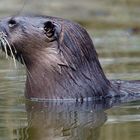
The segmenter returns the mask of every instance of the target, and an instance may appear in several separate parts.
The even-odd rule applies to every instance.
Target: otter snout
[[[12,18],[8,17],[10,18],[5,18],[1,20],[0,21],[0,32],[2,32],[7,35],[8,35],[8,31],[9,33],[11,29],[16,25],[16,21],[11,17]]]
[[[0,35],[4,30],[4,28],[2,26],[2,22],[0,20]]]

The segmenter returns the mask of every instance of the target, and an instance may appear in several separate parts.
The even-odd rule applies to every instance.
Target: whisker
[[[4,40],[8,46],[12,56],[15,66],[15,68],[17,68],[15,56],[14,55],[11,47],[9,43],[5,37],[3,37]]]
[[[0,47],[2,44],[1,40],[2,40],[0,37],[0,44],[1,42]],[[2,49],[0,49],[0,55],[2,53]]]
[[[22,60],[20,60],[24,63],[23,64],[27,70],[27,71],[32,78],[33,78],[31,74],[26,65],[22,55],[20,56]]]
[[[21,61],[22,61],[24,66],[25,66],[26,69],[28,74],[29,74],[29,85],[32,85],[31,82],[30,77],[33,81],[34,83],[33,77],[27,67],[24,60],[22,55],[20,55],[21,59]],[[30,86],[31,90],[32,92],[32,87]]]
[[[17,51],[14,45],[12,44],[14,51],[15,54],[17,54]]]
[[[4,40],[3,39],[2,37],[1,40],[0,40],[4,48],[4,49],[6,56],[7,60],[9,58],[8,55],[6,44]]]

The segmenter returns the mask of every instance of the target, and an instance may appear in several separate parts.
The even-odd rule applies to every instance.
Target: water
[[[23,66],[19,64],[16,69],[11,60],[6,60],[4,55],[0,54],[0,59],[0,132],[0,140],[94,140],[92,139],[99,140],[140,140],[140,101],[136,101],[119,105],[119,101],[115,101],[114,107],[110,108],[113,105],[111,101],[107,102],[97,102],[87,104],[59,103],[40,103],[27,101],[24,96],[25,71]],[[85,26],[93,39],[97,51],[99,55],[100,61],[106,74],[109,79],[114,79],[135,80],[140,79],[139,72],[140,74],[140,33],[138,32],[140,28],[140,18],[138,18],[140,14],[139,8],[140,4],[140,0],[100,0],[102,1],[94,0],[70,0],[72,1],[64,0],[39,0],[41,1],[33,0],[28,0],[22,11],[21,10],[24,2],[20,0],[0,0],[0,17],[4,17],[10,15],[14,15],[18,13],[34,12],[42,14],[54,15],[74,20]]]

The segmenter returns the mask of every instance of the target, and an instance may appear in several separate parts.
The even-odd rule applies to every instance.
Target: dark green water
[[[59,104],[55,104],[37,103],[29,102],[24,99],[24,94],[25,72],[24,67],[19,64],[16,69],[11,60],[6,60],[5,55],[0,52],[0,140],[140,140],[140,101],[131,102],[120,105],[116,104],[113,108],[109,109],[111,102],[110,104],[102,103],[93,103],[81,105],[77,105],[69,103]],[[140,17],[140,0],[70,0],[72,1],[66,0],[28,0],[23,9],[21,10],[23,6],[23,0],[0,0],[0,17],[3,17],[17,14],[20,10],[21,13],[32,12],[62,17],[76,21],[83,25],[86,28],[93,39],[96,49],[99,55],[100,61],[106,74],[109,79],[118,79],[133,80],[140,79]]]

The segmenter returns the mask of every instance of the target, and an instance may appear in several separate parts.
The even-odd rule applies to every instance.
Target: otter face
[[[86,65],[82,62],[93,63],[97,57],[92,41],[89,36],[85,29],[84,29],[79,25],[70,21],[63,19],[53,17],[41,16],[22,16],[20,17],[12,17],[6,18],[0,21],[0,42],[2,50],[6,53],[7,57],[9,55],[16,59],[21,61],[23,64],[22,60],[24,60],[26,64],[29,63],[29,65],[34,62],[34,63],[38,63],[42,64],[41,60],[45,61],[44,63],[50,66],[55,65],[59,65],[64,66],[64,65],[73,69],[75,69],[82,65]]]
[[[17,60],[22,54],[23,58],[25,55],[26,57],[37,51],[44,51],[44,49],[54,46],[57,46],[58,44],[58,40],[61,29],[61,25],[52,20],[48,17],[30,16],[32,17],[12,17],[6,18],[1,21],[0,22],[0,37],[1,47],[2,49],[6,54],[16,58]]]

